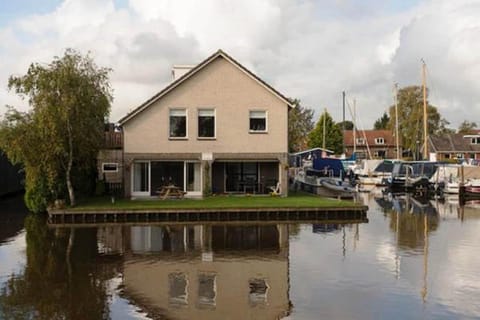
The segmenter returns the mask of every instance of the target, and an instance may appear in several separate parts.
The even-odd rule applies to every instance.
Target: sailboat
[[[426,161],[414,161],[408,162],[399,162],[394,164],[392,175],[387,181],[387,186],[391,192],[413,192],[418,194],[425,195],[432,189],[432,184],[430,180],[438,168],[438,164],[436,162]],[[424,139],[423,144],[423,159],[429,159],[428,146],[428,128],[426,90],[426,65],[422,58],[422,71],[423,105],[423,135]],[[397,125],[397,136],[398,134],[398,123]]]
[[[326,110],[325,108],[323,127],[323,139],[322,148],[311,149],[303,152],[295,154],[301,156],[306,160],[296,161],[303,163],[295,175],[294,182],[295,187],[321,196],[339,198],[353,198],[356,193],[356,189],[346,180],[346,173],[341,159],[326,157]],[[321,149],[321,155],[317,152]]]

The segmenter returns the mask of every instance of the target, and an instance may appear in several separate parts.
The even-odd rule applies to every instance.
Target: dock
[[[184,223],[190,222],[194,223],[205,222],[277,222],[279,223],[287,221],[298,222],[326,222],[349,223],[368,222],[367,215],[368,206],[357,206],[355,207],[330,207],[314,208],[263,208],[213,209],[178,209],[144,210],[111,210],[81,211],[69,209],[53,209],[48,211],[48,223],[51,225],[65,225],[109,223],[145,223],[156,222],[175,223],[179,222]]]

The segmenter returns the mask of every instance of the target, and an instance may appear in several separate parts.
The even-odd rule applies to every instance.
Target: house
[[[354,150],[358,159],[393,159],[397,158],[397,149],[395,135],[391,130],[368,130],[356,131],[354,141],[354,134],[353,130],[346,130],[344,133],[344,140],[346,157],[349,157],[353,154]],[[399,154],[402,155],[401,139],[400,141]]]
[[[172,183],[184,190],[187,196],[198,196],[211,193],[269,193],[269,187],[280,183],[282,195],[286,195],[288,160],[288,111],[292,106],[288,99],[224,52],[219,50],[194,67],[181,66],[181,70],[173,69],[174,81],[164,89],[146,101],[119,121],[124,135],[125,193],[127,197],[156,196],[160,187]]]
[[[471,162],[475,160],[480,160],[480,134],[473,134],[467,135],[459,133],[453,134],[446,134],[439,136],[429,136],[429,151],[431,159],[437,161],[459,160],[461,161],[466,160]]]
[[[368,130],[356,131],[354,141],[354,133],[351,129],[344,132],[344,142],[346,150],[345,151],[347,157],[350,157],[353,153],[355,148],[356,157],[361,159],[372,158],[382,159],[391,158],[397,158],[397,148],[394,133],[390,130]],[[400,141],[399,154],[402,155],[401,139]]]

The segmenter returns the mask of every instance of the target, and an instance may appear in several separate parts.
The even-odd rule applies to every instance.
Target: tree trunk
[[[68,164],[66,170],[66,182],[69,195],[70,202],[70,206],[74,207],[76,204],[74,191],[71,179],[71,172],[73,161],[73,145],[72,132],[69,120],[67,123],[68,133],[69,147],[68,160]]]

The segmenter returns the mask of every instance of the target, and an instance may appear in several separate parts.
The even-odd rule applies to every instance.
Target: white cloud
[[[197,63],[219,48],[223,49],[286,95],[299,98],[319,113],[325,106],[337,121],[341,120],[341,92],[345,89],[350,100],[356,97],[359,118],[369,128],[392,102],[392,84],[397,81],[401,85],[420,84],[420,58],[424,58],[428,66],[431,101],[439,107],[441,113],[456,126],[465,118],[472,119],[480,117],[480,95],[476,79],[480,74],[480,68],[476,54],[480,46],[480,23],[477,18],[480,13],[480,6],[474,1],[429,0],[400,10],[390,8],[381,0],[368,0],[360,6],[353,1],[273,0],[250,0],[233,2],[224,0],[184,1],[130,0],[127,8],[116,8],[113,0],[66,0],[51,13],[20,18],[0,31],[0,104],[17,103],[18,99],[5,92],[6,80],[11,73],[24,73],[31,62],[49,62],[54,55],[61,55],[66,47],[73,47],[84,52],[91,51],[97,63],[114,69],[111,79],[115,97],[111,118],[116,121],[129,110],[162,89],[170,80],[170,67],[178,63]]]

